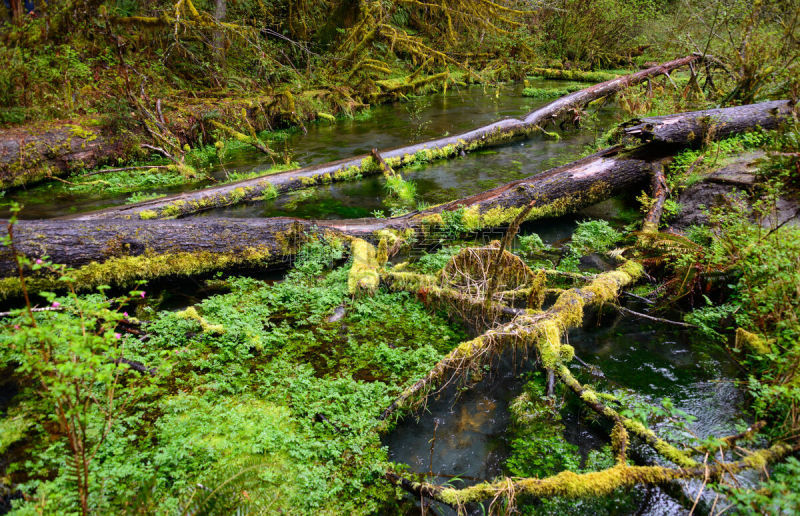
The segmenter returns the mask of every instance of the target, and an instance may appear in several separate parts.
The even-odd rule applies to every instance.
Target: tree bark
[[[155,255],[179,252],[237,253],[249,248],[263,247],[283,260],[295,250],[292,246],[281,248],[281,241],[287,233],[332,231],[337,234],[364,238],[376,242],[375,232],[382,230],[419,230],[422,238],[436,238],[442,225],[441,212],[468,208],[475,217],[472,231],[509,224],[517,214],[512,211],[516,206],[525,206],[536,198],[537,204],[529,216],[529,220],[575,211],[643,183],[649,176],[651,159],[645,151],[623,152],[616,148],[610,148],[583,159],[524,179],[511,182],[491,190],[429,209],[387,219],[305,220],[286,218],[254,219],[194,218],[161,221],[109,219],[105,220],[62,220],[18,221],[15,227],[15,243],[19,252],[33,259],[47,255],[52,262],[77,267],[119,256]],[[6,276],[14,271],[8,250],[4,249],[0,254],[0,274]]]
[[[61,175],[84,168],[91,168],[121,158],[128,158],[139,152],[135,144],[135,138],[124,133],[113,135],[90,125],[75,123],[61,123],[31,128],[12,128],[0,130],[0,189],[32,183],[47,177]]]
[[[797,106],[789,100],[778,100],[728,108],[713,109],[656,117],[649,117],[634,120],[628,123],[624,129],[625,134],[643,141],[671,145],[698,145],[709,139],[720,139],[758,127],[765,129],[775,129],[782,123],[789,120]]]
[[[269,192],[284,193],[314,185],[349,179],[358,174],[363,175],[380,173],[380,168],[368,154],[357,157],[273,175],[269,175],[144,202],[68,217],[82,220],[116,218],[141,218],[145,219],[178,217],[210,209],[252,200]],[[530,134],[567,112],[657,75],[664,74],[698,60],[699,56],[694,55],[672,61],[626,76],[604,82],[562,97],[530,113],[521,119],[505,119],[468,132],[431,141],[381,152],[381,156],[395,169],[415,161],[415,154],[424,152],[426,159],[449,157],[480,148],[506,142],[514,138]]]

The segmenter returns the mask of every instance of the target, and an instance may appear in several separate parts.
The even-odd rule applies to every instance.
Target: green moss
[[[267,246],[249,248],[238,252],[224,253],[198,252],[167,253],[163,254],[113,257],[101,263],[94,262],[71,271],[70,275],[75,281],[76,287],[81,290],[89,290],[101,285],[129,286],[139,279],[147,280],[172,276],[190,276],[241,265],[257,265],[269,260],[271,253]],[[63,283],[54,278],[33,275],[27,278],[26,282],[30,291],[34,292],[58,289],[63,287]],[[6,298],[22,294],[18,278],[0,278],[0,298]]]
[[[182,311],[176,312],[175,316],[181,319],[193,320],[199,323],[204,333],[224,334],[225,330],[224,326],[217,324],[209,324],[207,320],[198,313],[195,307],[192,306]]]
[[[87,141],[93,141],[97,139],[97,135],[93,132],[77,124],[65,124],[66,127],[70,128],[72,136],[76,137],[81,138]]]
[[[380,281],[378,270],[379,265],[377,261],[375,247],[361,239],[353,239],[350,244],[352,259],[352,265],[348,277],[348,291],[352,294],[368,293],[369,294],[376,292]]]

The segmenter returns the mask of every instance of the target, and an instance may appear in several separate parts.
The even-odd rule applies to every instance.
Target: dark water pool
[[[657,406],[664,397],[670,398],[677,408],[696,418],[689,429],[699,437],[735,433],[743,398],[735,383],[736,368],[727,357],[701,352],[703,344],[696,335],[688,330],[631,318],[616,317],[602,325],[571,331],[568,337],[579,358],[601,369],[606,378],[599,380],[608,388],[624,388],[636,391],[636,396]],[[492,378],[483,381],[457,397],[454,390],[444,391],[439,398],[428,404],[426,411],[403,420],[385,440],[391,460],[409,465],[411,471],[431,475],[430,481],[437,483],[452,482],[454,477],[461,478],[466,485],[508,474],[503,465],[509,453],[508,431],[510,422],[509,405],[523,390],[525,372],[531,370],[531,365],[518,357],[514,365],[507,357]],[[568,413],[564,418],[565,429],[564,438],[579,447],[583,455],[608,443],[607,436],[583,422],[577,413]],[[677,492],[651,489],[636,513],[649,515],[684,514],[688,512],[674,497]],[[684,496],[693,498],[699,490],[699,482],[683,485]],[[574,514],[590,514],[576,506]],[[713,493],[706,496],[709,505],[713,500]],[[747,484],[748,478],[739,478]]]

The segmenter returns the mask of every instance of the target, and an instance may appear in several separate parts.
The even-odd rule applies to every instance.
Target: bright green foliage
[[[603,470],[614,466],[614,458],[609,446],[589,452],[585,465],[581,468],[581,456],[577,446],[566,441],[561,416],[560,395],[555,399],[548,399],[545,394],[545,379],[543,373],[535,373],[532,379],[525,386],[523,394],[516,398],[511,405],[513,421],[512,430],[511,453],[505,467],[512,476],[544,478],[566,470],[578,473]],[[642,492],[619,489],[611,495],[577,500],[569,500],[556,497],[543,500],[527,500],[523,497],[516,501],[520,514],[530,515],[547,514],[617,514],[635,510],[641,502]]]
[[[606,252],[613,248],[614,244],[621,240],[623,235],[612,227],[607,220],[592,220],[579,223],[572,237],[569,247],[571,254],[578,256],[582,256],[593,252],[600,253]]]
[[[542,99],[555,98],[561,97],[583,88],[583,86],[575,85],[560,89],[550,88],[524,88],[522,92],[523,96]]]
[[[169,311],[157,312],[145,326],[149,338],[142,340],[102,332],[104,346],[124,342],[124,356],[158,368],[156,393],[129,385],[138,400],[122,411],[91,464],[90,507],[99,512],[119,512],[124,505],[151,513],[176,513],[188,506],[216,507],[223,513],[246,507],[261,513],[373,513],[393,501],[393,491],[378,480],[388,466],[386,451],[381,447],[377,416],[409,381],[424,374],[453,346],[467,337],[442,317],[431,314],[409,294],[379,291],[372,297],[351,299],[347,292],[347,265],[330,270],[342,261],[344,248],[340,241],[312,241],[300,250],[297,263],[283,282],[272,284],[245,277],[226,280],[230,293],[210,297],[191,308],[196,318]],[[49,513],[77,508],[65,467],[64,442],[50,440],[39,424],[28,426],[25,420],[46,421],[47,408],[22,404],[38,398],[34,389],[21,394],[11,403],[18,417],[3,425],[31,440],[29,462],[12,464],[11,471],[28,471],[33,477],[21,487],[33,496],[31,502],[17,502],[24,514],[41,502]],[[62,303],[69,310],[37,314],[43,338],[58,339],[81,328],[72,311],[78,306],[105,306],[101,297],[91,296]],[[108,368],[121,368],[107,362],[106,353],[86,355],[96,379]],[[230,480],[248,494],[222,489],[226,495],[207,500],[198,482],[212,490]],[[124,315],[108,310],[103,315],[113,327]],[[345,308],[343,320],[326,322],[340,305]],[[5,351],[3,363],[19,359],[19,351]],[[24,338],[7,330],[2,339],[16,341]],[[140,377],[133,372],[124,372],[128,383]]]
[[[416,185],[412,182],[405,180],[401,175],[393,175],[386,178],[385,188],[393,196],[403,203],[409,205],[413,205],[416,194]]]
[[[544,478],[564,470],[579,471],[580,459],[577,446],[566,441],[563,435],[564,428],[558,410],[553,407],[545,395],[544,381],[541,374],[537,374],[537,379],[527,383],[523,394],[515,399],[511,408],[514,425],[513,433],[514,437],[511,443],[511,454],[505,465],[513,476]]]
[[[789,457],[785,462],[778,465],[771,471],[769,480],[762,482],[757,490],[738,488],[728,489],[726,493],[742,512],[765,514],[796,514],[800,509],[800,461],[795,457]]]
[[[546,246],[539,235],[535,233],[530,233],[532,234],[519,236],[517,238],[518,250],[524,254],[531,254],[546,248]]]

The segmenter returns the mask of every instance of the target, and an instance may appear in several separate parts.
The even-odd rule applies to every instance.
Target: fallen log
[[[82,277],[85,287],[107,284],[124,285],[138,278],[149,279],[165,276],[201,273],[238,265],[256,265],[263,267],[285,265],[298,246],[286,244],[298,240],[302,234],[328,231],[337,235],[359,237],[371,242],[379,242],[381,238],[390,238],[393,250],[395,243],[413,236],[418,241],[437,241],[450,235],[454,225],[468,232],[505,226],[511,223],[532,200],[537,202],[525,219],[531,220],[567,214],[626,191],[636,190],[672,151],[670,147],[647,145],[627,150],[620,147],[612,147],[572,163],[471,196],[425,210],[387,219],[368,219],[312,221],[283,218],[246,220],[209,218],[162,221],[113,219],[103,220],[78,220],[18,221],[15,242],[20,252],[33,260],[47,255],[52,261],[73,267],[88,268]],[[0,277],[11,276],[15,267],[10,251],[5,249],[0,252]],[[0,298],[19,293],[18,279],[0,279]],[[48,288],[49,283],[39,283],[39,288]]]
[[[209,209],[231,205],[261,197],[266,193],[279,194],[312,186],[350,179],[363,175],[380,173],[381,168],[369,154],[357,157],[268,176],[261,176],[237,182],[133,204],[67,217],[82,220],[116,218],[138,218],[144,220],[160,218],[174,218]],[[451,157],[480,148],[501,143],[536,132],[565,113],[655,76],[664,74],[698,60],[700,56],[694,55],[672,61],[626,76],[603,82],[560,98],[530,113],[521,119],[505,119],[465,133],[405,147],[380,152],[386,163],[395,169],[417,161]]]
[[[126,159],[141,153],[133,136],[123,131],[116,134],[95,125],[90,121],[83,120],[67,123],[51,123],[23,128],[12,128],[0,130],[0,188],[5,188],[24,185],[49,177],[64,175],[70,172],[114,162],[119,158]]]
[[[616,489],[641,485],[658,485],[681,479],[717,479],[749,469],[762,470],[765,465],[778,461],[798,448],[785,444],[777,444],[769,448],[756,451],[738,461],[699,465],[687,468],[673,468],[661,466],[631,466],[621,463],[602,471],[583,473],[564,471],[548,478],[505,478],[495,482],[486,482],[464,488],[444,487],[424,482],[413,482],[393,473],[387,474],[387,479],[394,483],[404,482],[404,488],[414,493],[461,509],[465,504],[496,500],[507,500],[512,503],[515,497],[545,498],[556,497],[573,499],[598,497],[610,494]]]
[[[646,142],[675,145],[697,145],[709,139],[720,139],[759,127],[763,129],[775,129],[782,123],[790,119],[797,109],[796,104],[788,100],[776,100],[772,101],[729,108],[712,109],[671,115],[636,119],[624,124],[623,131],[625,135]]]
[[[342,238],[355,237],[378,243],[381,238],[414,239],[419,242],[437,241],[445,235],[454,217],[459,217],[459,227],[471,232],[507,225],[533,200],[538,201],[525,220],[556,216],[572,212],[642,184],[649,177],[653,159],[645,149],[625,150],[611,148],[577,161],[479,194],[425,210],[393,218],[313,221],[287,218],[257,219],[193,218],[175,220],[60,220],[18,221],[14,228],[14,240],[17,251],[33,260],[45,257],[54,262],[78,269],[73,273],[77,285],[88,288],[103,284],[126,285],[137,279],[153,279],[166,276],[199,274],[234,266],[255,266],[266,268],[286,265],[308,234],[328,234]],[[8,276],[15,274],[16,264],[9,248],[1,248],[0,254],[0,290],[0,298],[19,294],[19,280]],[[53,287],[53,281],[29,276],[29,288],[34,291]],[[452,212],[445,221],[441,214],[445,212]]]

